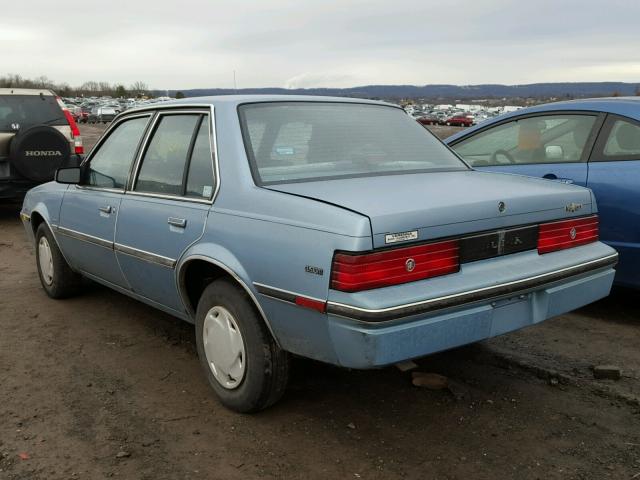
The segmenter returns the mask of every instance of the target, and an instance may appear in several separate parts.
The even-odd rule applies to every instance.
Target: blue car
[[[615,282],[621,285],[640,289],[640,186],[640,97],[616,97],[559,102],[523,109],[482,123],[446,139],[446,143],[476,169],[533,176],[589,187],[594,193],[600,210],[600,234],[602,241],[614,247],[620,255]]]
[[[233,96],[190,99],[132,110],[118,116],[80,167],[59,169],[55,181],[30,190],[20,215],[35,246],[37,268],[44,291],[54,299],[78,293],[84,276],[194,324],[199,357],[208,382],[224,405],[239,412],[254,412],[272,404],[284,393],[292,354],[346,367],[367,369],[387,365],[477,341],[531,325],[609,295],[618,253],[598,240],[597,207],[589,189],[525,177],[474,171],[398,107],[380,102],[338,98],[278,96]]]

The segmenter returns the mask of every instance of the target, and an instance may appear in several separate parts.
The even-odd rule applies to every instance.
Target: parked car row
[[[433,114],[427,114],[416,117],[417,122],[423,125],[440,125],[453,126],[470,127],[475,123],[473,115],[464,113],[456,114],[449,117],[444,117]]]
[[[444,104],[440,105],[430,104],[411,104],[404,107],[405,111],[423,125],[437,125],[460,126],[466,127],[477,124],[502,114],[516,111],[522,108],[518,106],[506,105],[491,107],[481,104],[473,102],[469,104]]]
[[[599,241],[600,217],[592,191],[572,183],[476,170],[394,105],[357,99],[284,96],[234,96],[198,98],[134,109],[118,116],[80,167],[60,168],[55,181],[32,189],[26,196],[20,217],[35,247],[38,274],[44,291],[54,299],[78,293],[84,276],[194,324],[202,371],[221,402],[235,411],[254,412],[274,404],[285,392],[292,354],[350,368],[373,368],[407,360],[530,326],[608,295],[615,276],[616,250]],[[619,105],[613,117],[592,112],[593,104],[580,113],[593,118],[586,142],[580,136],[588,119],[545,119],[539,138],[526,127],[513,129],[506,120],[489,127],[483,125],[450,141],[464,158],[517,165],[537,144],[547,159],[580,158],[571,164],[579,166],[593,142],[602,142],[604,155],[617,159],[637,148],[627,128],[616,124],[631,107]],[[635,210],[626,204],[619,212],[620,218]]]
[[[81,97],[76,98],[64,98],[63,100],[73,116],[75,121],[79,123],[110,123],[116,115],[129,109],[163,102],[171,99],[168,97],[161,97],[148,99],[120,98],[116,99],[109,97],[91,97],[87,98]]]

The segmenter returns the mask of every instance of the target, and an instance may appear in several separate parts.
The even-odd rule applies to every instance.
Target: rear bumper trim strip
[[[347,318],[369,322],[382,322],[457,306],[511,295],[522,294],[554,282],[597,270],[614,267],[618,260],[618,254],[614,253],[605,257],[542,274],[492,286],[453,294],[412,303],[379,309],[370,309],[329,301],[327,305],[327,313]]]

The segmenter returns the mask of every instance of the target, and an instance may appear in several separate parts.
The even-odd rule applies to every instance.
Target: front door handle
[[[112,206],[108,205],[107,206],[99,207],[99,211],[106,214],[111,214],[113,209],[112,210]]]
[[[175,227],[181,228],[185,228],[187,223],[187,220],[183,218],[168,217],[168,224]]]

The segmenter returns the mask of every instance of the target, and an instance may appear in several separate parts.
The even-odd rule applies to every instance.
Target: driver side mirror
[[[79,167],[68,167],[66,168],[60,168],[56,170],[55,177],[55,182],[63,184],[79,184],[81,180],[82,176],[82,169]]]

